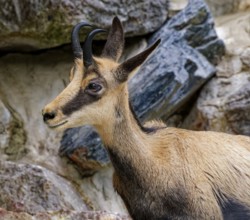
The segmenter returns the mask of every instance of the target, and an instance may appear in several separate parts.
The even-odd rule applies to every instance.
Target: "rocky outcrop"
[[[197,130],[212,130],[238,134],[250,135],[250,65],[250,41],[247,27],[250,25],[250,12],[242,12],[235,14],[222,17],[217,20],[217,27],[219,35],[223,38],[227,48],[226,55],[218,66],[216,77],[211,80],[203,89],[195,106],[183,124],[184,127]]]
[[[218,39],[213,26],[213,20],[205,3],[201,0],[190,0],[186,8],[174,16],[160,29],[149,39],[149,45],[159,38],[163,41],[153,56],[151,56],[129,83],[130,97],[133,106],[137,114],[142,121],[158,118],[167,118],[187,102],[192,95],[215,73],[215,67],[211,64],[216,64],[224,53],[224,46],[222,41]],[[66,155],[82,167],[82,172],[88,174],[102,168],[104,165],[109,163],[108,156],[102,145],[101,140],[95,132],[90,132],[88,128],[74,128],[66,131],[62,139],[60,149],[61,155]]]
[[[28,51],[58,46],[70,42],[70,33],[73,25],[81,21],[86,21],[94,25],[104,28],[108,28],[114,16],[117,15],[124,22],[125,31],[127,36],[136,36],[146,34],[154,31],[160,27],[167,18],[168,0],[154,1],[147,0],[142,2],[137,0],[127,1],[118,0],[106,1],[93,0],[83,1],[79,0],[73,1],[61,0],[63,1],[44,0],[40,1],[36,0],[18,1],[12,1],[6,0],[1,2],[0,13],[0,49],[5,51],[9,50],[16,51]]]

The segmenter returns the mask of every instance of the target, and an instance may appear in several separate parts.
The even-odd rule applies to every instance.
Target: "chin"
[[[67,120],[65,120],[65,121],[57,123],[52,123],[54,124],[50,123],[52,124],[47,124],[50,129],[57,131],[63,131],[67,129],[67,128],[71,128],[69,126],[69,124]]]

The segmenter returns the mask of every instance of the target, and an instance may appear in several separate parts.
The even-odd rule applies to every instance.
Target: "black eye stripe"
[[[78,110],[84,106],[92,103],[99,100],[102,97],[100,96],[94,96],[87,93],[84,90],[80,89],[77,95],[71,100],[62,107],[62,111],[64,115],[70,115],[74,112]]]
[[[102,92],[100,92],[101,94],[97,93],[100,91],[102,91],[102,88],[107,88],[107,83],[103,77],[97,77],[99,78],[94,78],[89,81],[88,85],[84,88],[80,88],[80,89],[76,95],[68,102],[63,106],[62,107],[62,112],[63,114],[68,116],[72,114],[74,112],[80,109],[84,106],[86,106],[92,103],[97,101],[102,97]],[[92,83],[93,83],[101,87],[99,91],[89,90],[86,88]]]

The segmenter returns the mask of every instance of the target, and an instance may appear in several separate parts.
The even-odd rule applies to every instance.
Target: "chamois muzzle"
[[[56,114],[55,112],[47,112],[43,114],[43,118],[44,122],[48,122],[46,121],[51,120],[55,118]]]

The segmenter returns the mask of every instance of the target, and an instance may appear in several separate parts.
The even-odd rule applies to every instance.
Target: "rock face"
[[[238,134],[250,135],[250,64],[250,42],[247,31],[250,24],[250,16],[249,12],[243,12],[223,17],[217,20],[217,27],[219,35],[223,38],[227,49],[226,55],[218,66],[217,69],[217,76],[210,81],[203,89],[195,106],[183,124],[184,127],[197,130],[212,130]]]
[[[143,35],[154,31],[161,26],[167,17],[168,0],[153,1],[147,0],[142,2],[137,0],[127,1],[118,0],[106,1],[93,0],[83,1],[79,0],[73,1],[64,0],[60,1],[48,0],[39,0],[14,1],[2,0],[0,10],[0,49],[5,50],[24,51],[38,49],[55,47],[70,42],[70,33],[73,25],[81,21],[86,21],[94,25],[104,28],[108,28],[114,16],[117,15],[124,23],[125,29],[127,36]]]
[[[185,9],[173,17],[149,39],[149,45],[159,38],[163,41],[153,56],[151,56],[129,83],[131,101],[136,113],[142,121],[154,118],[166,118],[188,101],[191,96],[216,72],[212,64],[216,64],[224,53],[224,46],[221,40],[218,39],[213,26],[213,20],[205,3],[200,0],[191,0]],[[82,170],[88,174],[101,168],[109,162],[107,154],[103,147],[97,134],[84,128],[74,128],[66,131],[62,139],[60,151],[62,155],[66,155],[77,163],[80,161],[90,161],[89,165],[93,165],[93,158],[97,166],[89,167],[85,166],[81,163]],[[94,147],[94,155],[93,153],[93,143],[95,143]],[[86,155],[92,155],[91,159]],[[85,152],[80,154],[78,152]]]

